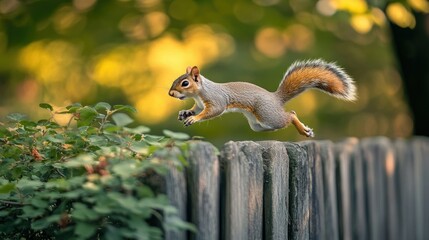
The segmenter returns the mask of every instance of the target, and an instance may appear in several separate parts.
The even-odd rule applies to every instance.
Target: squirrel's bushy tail
[[[356,100],[356,88],[351,77],[342,69],[333,63],[328,63],[322,60],[309,60],[311,61],[296,62],[289,67],[284,76],[284,77],[275,93],[281,98],[284,103],[310,88],[315,88],[323,91],[335,97],[350,101]]]

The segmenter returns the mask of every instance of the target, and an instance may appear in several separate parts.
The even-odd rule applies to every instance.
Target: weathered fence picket
[[[262,147],[254,142],[228,142],[225,146],[221,160],[225,170],[225,208],[224,220],[225,222],[225,235],[223,239],[234,239],[238,240],[255,239],[262,239],[263,233],[263,176],[264,176],[263,169]]]
[[[337,203],[336,166],[334,155],[334,144],[329,141],[322,141],[317,143],[318,148],[319,148],[322,166],[323,174],[324,206],[323,206],[325,216],[323,220],[324,221],[325,235],[324,239],[329,240],[339,240],[338,214]]]
[[[187,177],[189,197],[188,199],[190,202],[188,206],[191,211],[191,222],[195,224],[199,232],[191,235],[191,239],[203,240],[215,240],[219,239],[219,231],[220,227],[219,222],[219,198],[220,176],[219,161],[215,149],[211,144],[203,142],[197,142],[191,145],[190,153],[188,158],[189,166],[187,169]]]
[[[394,143],[395,147],[395,158],[397,159],[398,167],[398,173],[400,181],[398,182],[399,186],[399,211],[400,239],[416,239],[416,228],[415,189],[416,186],[414,182],[414,164],[413,151],[410,142],[403,140],[398,140]]]
[[[286,143],[273,141],[255,142],[227,142],[220,152],[220,156],[211,144],[203,142],[192,142],[188,159],[189,165],[184,173],[173,168],[165,179],[166,192],[173,205],[177,207],[181,218],[193,222],[198,229],[197,233],[178,233],[166,231],[166,239],[189,239],[232,240],[263,239],[267,240],[308,239],[336,240],[341,239],[429,239],[429,166],[429,138],[414,138],[410,140],[390,140],[382,137],[359,140],[353,137],[335,144],[329,141],[308,141],[297,143]]]
[[[187,184],[186,177],[184,171],[182,171],[173,166],[170,166],[170,170],[165,179],[164,185],[166,194],[170,200],[170,202],[173,206],[177,208],[178,212],[178,216],[183,220],[187,220]],[[165,238],[167,240],[183,240],[187,239],[187,233],[183,231],[179,232],[171,231],[166,231]],[[175,149],[178,153],[179,149]]]
[[[300,145],[307,153],[305,161],[307,161],[309,166],[308,167],[309,182],[308,186],[309,200],[309,239],[324,239],[325,233],[325,222],[324,220],[325,216],[324,199],[323,176],[322,164],[321,160],[320,147],[318,143],[313,141],[308,141],[300,143]]]
[[[264,224],[265,230],[264,235],[266,240],[284,239],[288,239],[289,211],[289,193],[288,189],[289,185],[289,158],[287,154],[287,151],[283,143],[277,142],[261,142],[260,144],[264,149],[262,155],[264,162],[265,171],[264,178]]]
[[[290,210],[289,208],[290,215],[289,239],[309,239],[310,222],[309,183],[309,163],[307,160],[307,153],[297,144],[289,143],[285,143],[290,162],[289,166],[290,170],[289,195],[290,193],[289,202]]]

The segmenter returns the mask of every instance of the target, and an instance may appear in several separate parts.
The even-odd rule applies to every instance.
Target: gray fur
[[[218,116],[226,112],[239,112],[244,114],[247,119],[253,131],[266,131],[279,129],[285,127],[288,123],[288,118],[286,113],[283,108],[283,104],[278,99],[277,95],[251,83],[242,82],[220,83],[215,83],[200,75],[202,79],[201,86],[200,97],[195,97],[194,99],[198,106],[202,99],[210,99],[210,104],[212,107],[212,114],[207,119]],[[260,118],[259,121],[254,114],[243,109],[237,108],[228,109],[228,104],[237,103],[253,107]],[[202,111],[202,109],[197,109],[200,111],[195,113],[197,114]]]
[[[295,112],[285,112],[283,106],[286,101],[294,97],[309,88],[315,88],[326,92],[336,97],[348,100],[354,100],[356,96],[354,82],[342,69],[333,63],[328,63],[322,60],[313,60],[293,63],[286,72],[278,90],[274,92],[270,92],[260,87],[250,83],[244,82],[215,83],[199,74],[200,81],[196,82],[198,89],[198,93],[187,94],[187,97],[191,97],[195,100],[196,106],[193,111],[187,110],[179,112],[179,120],[184,120],[185,126],[189,126],[196,121],[191,114],[200,116],[198,121],[204,121],[221,115],[226,112],[242,112],[247,119],[252,130],[257,131],[268,131],[280,129],[285,127],[292,123],[296,126],[300,133],[308,137],[314,136],[312,130],[299,121]],[[334,74],[344,85],[345,93],[333,93],[327,92],[328,87],[327,83],[316,78],[309,81],[305,84],[300,84],[297,90],[291,93],[287,96],[282,91],[283,85],[287,83],[288,78],[293,72],[303,68],[323,68]],[[184,74],[174,81],[173,86],[190,75]],[[202,110],[206,111],[201,115]]]

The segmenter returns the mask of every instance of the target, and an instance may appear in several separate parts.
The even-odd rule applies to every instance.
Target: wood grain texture
[[[203,142],[192,142],[189,155],[189,164],[185,173],[172,168],[164,179],[158,176],[155,185],[167,194],[172,204],[178,208],[180,217],[195,224],[198,229],[198,234],[182,232],[166,232],[165,239],[308,239],[429,239],[429,201],[429,138],[415,138],[408,140],[395,140],[379,137],[360,140],[353,137],[335,144],[329,141],[309,141],[293,143],[270,141],[256,142],[229,142],[224,146],[219,160],[214,146]]]
[[[177,209],[179,218],[187,222],[187,192],[185,172],[178,169],[174,166],[171,166],[170,169],[165,178],[165,186],[166,194],[172,206],[173,206]],[[187,240],[187,235],[186,231],[182,231],[178,232],[174,231],[167,231],[165,237],[166,240]]]
[[[289,211],[289,158],[287,154],[287,151],[283,143],[272,141],[268,141],[266,142],[258,142],[263,148],[262,158],[263,156],[265,170],[264,175],[264,225],[265,229],[264,234],[266,240],[279,240],[288,239]]]
[[[416,138],[411,142],[412,146],[414,164],[413,173],[414,171],[415,197],[414,205],[416,216],[415,214],[416,230],[416,239],[421,240],[425,239],[425,232],[428,227],[424,225],[425,213],[425,209],[428,202],[424,202],[426,193],[429,189],[424,189],[425,184],[424,181],[424,176],[428,174],[427,172],[424,172],[424,159],[429,157],[424,155],[424,147],[425,143],[423,138]]]
[[[225,173],[225,204],[224,215],[225,227],[223,239],[233,240],[262,239],[263,235],[263,168],[262,147],[254,142],[228,142],[224,147],[222,154],[222,160]]]
[[[415,194],[414,166],[414,162],[412,148],[410,142],[400,139],[394,142],[395,150],[395,158],[398,165],[399,185],[399,211],[400,239],[416,239],[416,223]]]
[[[318,142],[312,141],[301,142],[299,145],[302,146],[307,153],[307,159],[309,167],[309,185],[308,183],[310,215],[309,224],[309,239],[325,239],[325,229],[326,231],[325,222],[324,194],[323,173],[321,160],[320,153],[320,146]]]
[[[324,239],[331,240],[339,240],[338,214],[337,190],[336,179],[337,179],[336,172],[336,167],[334,153],[334,144],[329,141],[321,141],[317,144],[320,146],[320,155],[322,166],[323,173],[324,205],[325,216],[323,220],[325,223],[325,235]]]
[[[290,162],[289,165],[290,176],[289,185],[290,222],[288,235],[289,239],[309,239],[310,212],[309,179],[309,164],[307,160],[307,154],[304,148],[297,144],[291,143],[284,143],[286,147]]]
[[[187,177],[189,197],[189,207],[191,218],[191,222],[197,227],[198,231],[196,234],[191,234],[191,239],[204,240],[218,240],[220,231],[220,211],[219,207],[220,205],[219,193],[220,183],[220,176],[219,161],[214,146],[205,142],[193,142],[190,146],[189,158],[188,159],[189,165],[187,169]]]
[[[360,145],[364,162],[365,170],[365,179],[366,181],[365,188],[367,192],[368,210],[368,216],[369,222],[368,226],[370,239],[387,239],[387,218],[386,195],[386,173],[384,170],[384,160],[386,157],[386,149],[384,146],[388,140],[384,138],[373,138],[362,140]]]
[[[422,154],[422,167],[421,169],[422,175],[423,201],[422,199],[423,205],[423,210],[422,208],[423,216],[423,221],[422,225],[424,226],[423,229],[423,239],[429,239],[429,227],[429,171],[429,139],[427,138],[419,137],[417,140],[420,142]]]
[[[337,185],[339,186],[338,191],[339,206],[340,232],[340,239],[360,239],[364,240],[369,238],[368,233],[367,210],[366,198],[367,196],[365,184],[366,180],[364,174],[364,167],[359,140],[355,138],[350,138],[336,144],[335,148],[336,162],[338,166],[338,174]]]
[[[179,218],[184,221],[187,221],[187,186],[186,177],[184,169],[179,169],[174,165],[172,164],[168,166],[169,170],[165,177],[157,175],[156,183],[163,193],[164,191],[167,196],[171,205],[177,209]],[[187,231],[165,231],[165,240],[183,240],[187,239]],[[171,156],[179,156],[181,153],[178,148],[172,148],[170,152]]]

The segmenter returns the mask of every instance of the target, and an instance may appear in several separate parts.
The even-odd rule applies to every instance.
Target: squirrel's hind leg
[[[287,114],[288,124],[291,123],[292,123],[300,134],[307,137],[314,137],[314,133],[312,129],[305,125],[299,120],[295,111],[291,111],[286,113]]]

